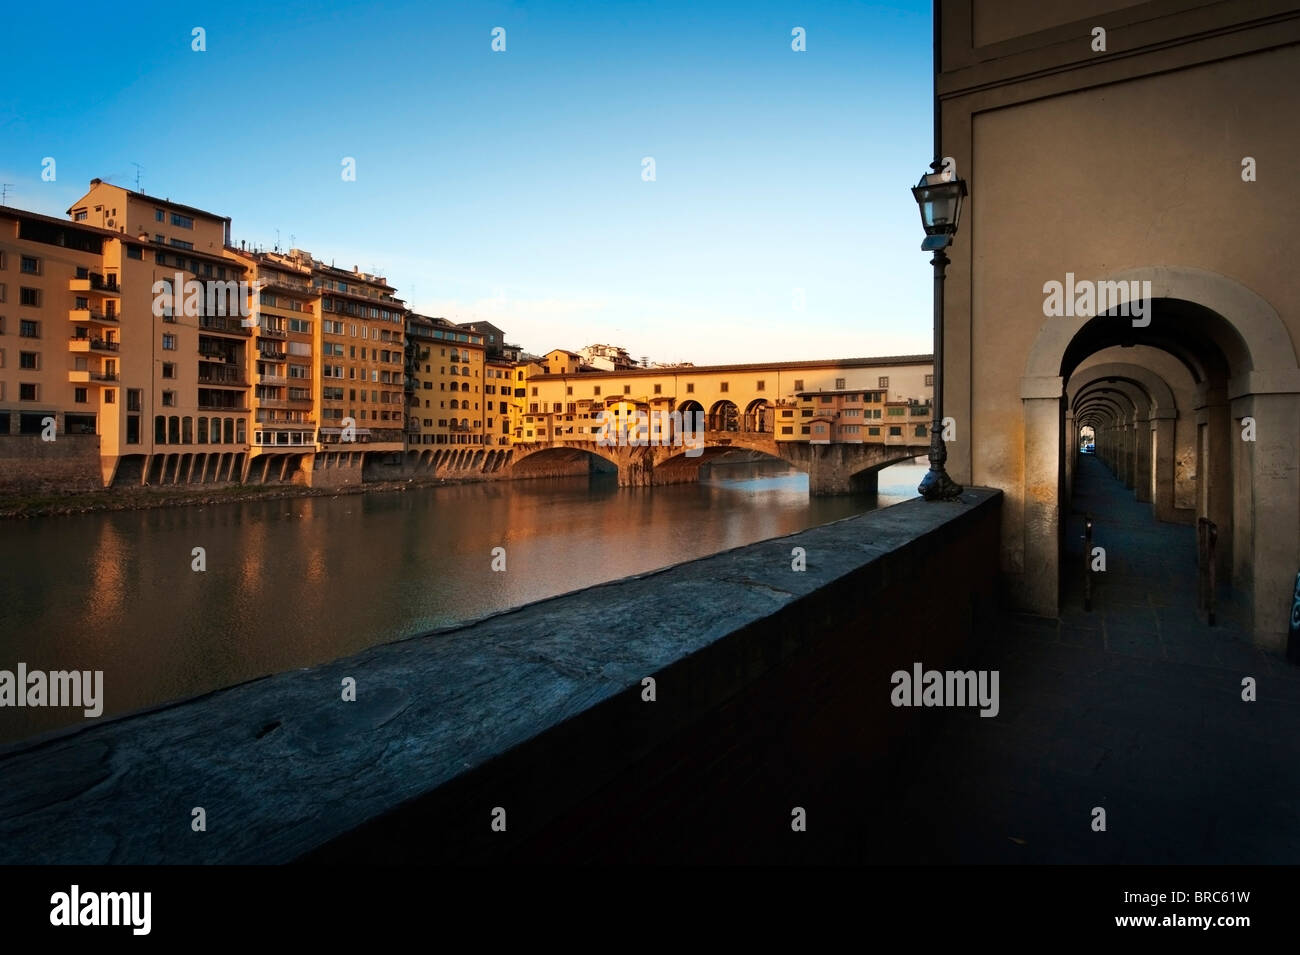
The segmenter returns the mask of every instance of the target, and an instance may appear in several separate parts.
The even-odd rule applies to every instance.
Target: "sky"
[[[7,205],[62,217],[95,176],[134,189],[139,163],[141,191],[230,217],[235,244],[306,249],[329,263],[385,275],[413,310],[458,321],[488,320],[531,353],[601,342],[625,346],[635,358],[703,364],[928,353],[931,347],[931,280],[917,209],[909,191],[932,160],[931,7],[927,0],[885,3],[653,2],[378,3],[354,6],[294,1],[281,3],[16,4],[6,9],[6,53],[0,60],[0,182],[9,183]],[[54,181],[41,180],[45,157],[54,158]],[[792,50],[794,28],[803,28],[806,50]],[[504,52],[491,49],[497,27],[504,29]],[[205,51],[194,51],[194,28],[202,28]],[[355,181],[343,178],[347,158],[355,159]]]

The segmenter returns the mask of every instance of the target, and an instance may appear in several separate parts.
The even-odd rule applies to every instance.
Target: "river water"
[[[876,496],[809,498],[806,476],[775,460],[708,467],[701,483],[649,488],[618,488],[614,475],[425,487],[403,491],[66,516],[0,523],[0,670],[103,670],[105,717],[192,696],[274,672],[320,664],[383,643],[581,588],[783,535],[915,496],[925,466],[902,464],[882,471]],[[0,707],[0,743],[86,721],[80,709]],[[490,569],[496,547],[505,548],[506,572]],[[206,571],[193,570],[197,547],[203,547]]]

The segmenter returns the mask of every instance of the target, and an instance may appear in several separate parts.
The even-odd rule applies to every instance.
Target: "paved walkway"
[[[1251,647],[1226,590],[1221,598],[1220,625],[1210,628],[1196,612],[1196,548],[1194,528],[1158,522],[1094,456],[1081,456],[1067,535],[1068,567],[1083,567],[1083,511],[1094,515],[1094,544],[1107,548],[1107,572],[1096,576],[1092,613],[1082,611],[1081,574],[1069,574],[1060,619],[1007,615],[1002,631],[967,663],[974,668],[1000,670],[1001,712],[997,718],[980,718],[975,710],[940,709],[894,769],[900,795],[885,798],[881,842],[865,851],[866,861],[927,862],[1140,863],[1300,863],[1300,668]],[[1242,702],[1242,679],[1250,675],[1257,681],[1257,702]],[[1106,810],[1106,832],[1092,831],[1093,807]]]

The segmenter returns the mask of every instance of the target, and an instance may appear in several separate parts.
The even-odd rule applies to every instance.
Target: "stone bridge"
[[[783,460],[809,475],[809,491],[813,496],[876,491],[879,469],[926,454],[930,446],[911,443],[812,443],[804,441],[777,441],[771,433],[718,430],[705,430],[702,449],[692,457],[684,446],[607,446],[593,440],[568,440],[550,443],[516,444],[512,449],[509,469],[516,477],[555,473],[555,468],[580,463],[584,457],[595,457],[598,470],[617,470],[619,486],[657,486],[697,481],[701,464],[746,453],[759,454]]]

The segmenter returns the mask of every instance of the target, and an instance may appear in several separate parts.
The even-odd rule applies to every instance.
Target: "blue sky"
[[[0,179],[11,184],[9,204],[61,217],[94,176],[133,188],[138,161],[144,191],[232,217],[234,238],[266,246],[295,244],[342,267],[378,268],[415,310],[459,320],[491,319],[532,352],[610,341],[653,360],[760,361],[923,352],[930,350],[931,278],[916,208],[908,191],[931,160],[931,10],[926,0],[886,3],[540,2],[445,4],[423,1],[334,8],[317,2],[188,4],[18,4],[6,11],[7,50],[0,66]],[[57,181],[41,181],[41,160],[56,158]],[[792,28],[805,28],[807,52],[791,51]],[[193,27],[206,30],[206,53],[190,49]],[[505,28],[506,52],[493,53],[491,30]],[[343,157],[356,159],[356,182],[341,179]],[[654,157],[656,181],[643,181],[643,157]]]

